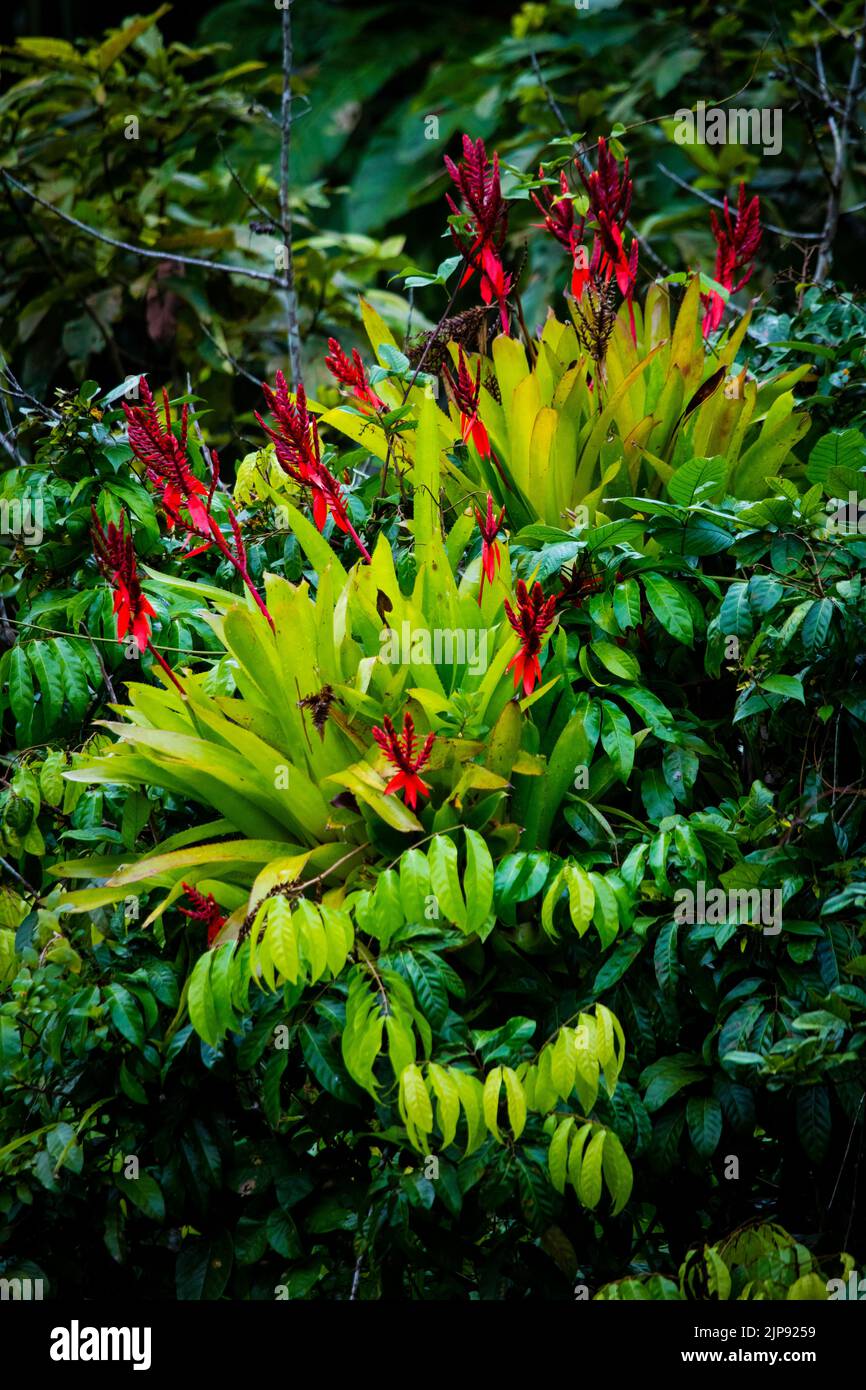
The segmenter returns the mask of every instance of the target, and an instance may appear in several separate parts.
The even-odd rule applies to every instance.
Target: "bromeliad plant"
[[[748,319],[707,347],[701,328],[702,280],[690,279],[673,324],[668,286],[654,284],[643,307],[635,299],[636,242],[623,248],[632,184],[604,144],[586,186],[595,239],[584,282],[578,256],[585,230],[562,186],[544,219],[575,260],[573,326],[550,317],[537,339],[510,337],[506,202],[483,145],[465,141],[451,223],[465,274],[500,318],[490,356],[457,338],[433,364],[448,394],[439,408],[419,357],[414,373],[370,305],[362,310],[378,367],[331,341],[327,367],[351,399],[329,410],[277,377],[265,447],[240,465],[236,500],[281,505],[306,564],[298,583],[267,573],[260,595],[246,573],[241,523],[230,513],[242,598],[210,585],[199,590],[220,655],[209,669],[180,668],[160,686],[133,684],[108,729],[116,740],[65,776],[203,808],[206,819],[138,852],[55,862],[53,875],[89,886],[57,892],[57,920],[109,916],[145,897],[140,932],[183,933],[186,984],[165,1047],[191,1025],[210,1064],[255,1071],[269,1124],[317,1173],[334,1134],[343,1135],[365,1250],[412,1204],[457,1218],[477,1199],[486,1214],[505,1209],[570,1268],[581,1240],[616,1240],[638,1228],[666,1257],[683,1254],[677,1206],[655,1178],[681,1164],[683,1189],[703,1183],[725,1134],[748,1143],[769,1132],[778,1098],[793,1102],[796,1139],[811,1160],[857,1115],[858,1010],[859,933],[851,913],[864,892],[854,851],[815,921],[819,859],[859,837],[859,788],[840,785],[823,724],[858,740],[862,709],[845,652],[861,646],[856,540],[842,556],[823,529],[827,502],[862,472],[855,431],[818,449],[805,470],[792,450],[810,424],[793,406],[797,371],[757,385],[738,364]],[[177,437],[146,396],[142,414],[130,413],[130,442],[174,525],[223,552],[212,515],[218,464],[207,487],[187,461],[185,418]],[[706,883],[736,892],[778,892],[792,936],[784,963],[749,905],[731,921],[680,920],[676,905]],[[383,497],[392,463],[399,483],[396,519],[366,547],[354,489],[319,424],[342,433],[379,469]],[[97,541],[123,620],[148,625],[126,529]],[[741,203],[736,225],[727,218],[719,285],[733,291],[756,248],[757,205]],[[780,783],[769,755],[792,735],[811,751],[819,776],[806,787]],[[26,816],[22,781],[10,798],[9,835]],[[409,1150],[440,1171],[406,1183]],[[327,536],[350,538],[360,557],[345,565]],[[190,589],[150,571],[154,596]]]
[[[559,527],[577,514],[588,524],[617,517],[617,498],[638,492],[651,499],[692,459],[722,458],[729,491],[742,498],[762,497],[766,479],[797,463],[793,449],[809,430],[809,416],[796,407],[793,390],[811,369],[803,364],[758,384],[738,362],[749,326],[748,313],[710,349],[701,333],[701,279],[694,275],[674,316],[668,286],[653,284],[642,307],[635,303],[636,345],[622,310],[611,322],[611,335],[599,355],[586,338],[586,319],[603,303],[588,290],[570,325],[548,316],[532,360],[521,342],[502,334],[493,341],[491,359],[468,356],[461,345],[453,348],[456,373],[442,367],[451,409],[437,419],[446,494],[455,506],[469,492],[489,493],[516,530],[536,522]],[[383,462],[390,452],[384,429],[338,408],[323,412],[321,419]],[[382,363],[396,346],[383,323],[367,305],[363,314],[373,348]],[[409,479],[412,483],[416,432],[399,436]],[[416,387],[407,393],[408,419],[417,419],[424,393]]]

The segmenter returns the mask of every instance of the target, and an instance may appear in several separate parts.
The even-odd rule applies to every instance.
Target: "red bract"
[[[163,390],[165,429],[161,428],[151,392],[143,376],[139,382],[139,390],[144,402],[144,407],[130,407],[124,402],[130,444],[136,457],[144,466],[146,477],[159,488],[170,531],[178,526],[186,533],[187,539],[196,538],[204,542],[185,551],[184,558],[190,558],[215,546],[236,570],[259,608],[273,628],[273,623],[266,606],[250,578],[245,546],[234,510],[228,508],[228,518],[232,533],[233,545],[228,543],[212,511],[213,500],[219,481],[219,457],[214,449],[208,455],[211,473],[210,486],[206,485],[193,474],[186,457],[188,422],[188,406],[184,405],[181,417],[181,434],[179,440],[170,432],[171,418],[167,392]]]
[[[276,457],[284,472],[295,481],[310,491],[315,523],[319,530],[323,530],[329,511],[338,528],[351,536],[366,561],[370,563],[370,556],[349,520],[340,485],[321,461],[321,452],[316,420],[308,411],[304,386],[299,384],[294,402],[291,398],[282,371],[276,373],[276,391],[264,383],[262,388],[268,407],[277,422],[277,431],[268,426],[256,411],[256,419],[274,443]]]
[[[489,245],[485,245],[482,253],[481,270],[481,295],[483,303],[490,305],[495,299],[499,309],[502,333],[508,335],[508,320],[507,297],[513,285],[511,274],[506,272],[498,256]]]
[[[735,293],[749,281],[754,269],[753,261],[760,247],[762,236],[759,202],[757,194],[747,205],[744,183],[740,183],[736,220],[732,224],[727,195],[724,199],[723,210],[724,226],[719,222],[713,210],[710,214],[711,228],[717,245],[714,278],[730,292]],[[724,310],[724,300],[718,293],[712,292],[701,297],[706,309],[703,321],[704,336],[720,326]]]
[[[352,349],[352,361],[349,360],[338,341],[329,337],[328,344],[331,355],[325,358],[325,366],[340,384],[350,387],[354,396],[377,411],[385,409],[385,404],[373,390],[369,383],[364,365],[357,349]]]
[[[488,161],[484,142],[479,138],[474,144],[465,133],[463,139],[463,157],[457,166],[447,155],[444,160],[448,173],[460,192],[465,212],[468,216],[467,233],[468,241],[452,227],[452,237],[468,263],[461,282],[462,287],[478,269],[481,275],[481,294],[484,303],[489,304],[495,299],[498,304],[503,333],[508,333],[507,296],[512,286],[511,276],[504,271],[500,255],[507,231],[508,207],[501,194],[498,155],[494,152],[492,164]],[[448,193],[447,201],[454,215],[460,215],[461,210]]]
[[[150,618],[155,616],[155,610],[143,594],[138,576],[132,533],[126,533],[126,516],[122,513],[119,527],[110,521],[105,529],[101,526],[94,506],[91,506],[92,522],[91,532],[95,557],[101,571],[115,588],[114,612],[117,616],[117,638],[121,642],[130,629],[139,653],[147,649],[183,696],[185,692],[180,682],[165,660],[152,644]]]
[[[211,945],[227,920],[212,894],[204,895],[195,888],[183,881],[182,886],[187,896],[192,904],[191,908],[180,907],[180,912],[192,920],[204,923],[207,929],[207,943]]]
[[[475,508],[475,516],[482,538],[482,575],[480,584],[478,601],[481,605],[485,576],[491,584],[500,564],[501,558],[497,538],[498,533],[502,526],[505,513],[504,507],[500,512],[498,519],[494,516],[493,497],[488,493],[486,518]]]
[[[135,456],[144,466],[147,478],[158,488],[168,516],[169,529],[173,529],[178,520],[181,509],[185,509],[197,533],[206,533],[209,528],[207,510],[200,499],[208,497],[208,489],[192,472],[186,457],[188,418],[188,405],[184,404],[181,415],[181,436],[179,441],[171,430],[171,414],[167,391],[163,389],[162,395],[165,426],[161,427],[152,394],[143,376],[138,383],[143,406],[132,406],[122,402],[127,421],[129,442]]]
[[[143,593],[138,575],[132,534],[126,532],[126,516],[122,513],[119,527],[110,521],[104,530],[92,505],[92,536],[94,552],[101,571],[115,588],[113,612],[117,615],[117,641],[122,641],[130,629],[140,654],[150,645],[151,631],[150,617],[155,616],[155,610]]]
[[[599,214],[603,212],[608,220],[617,224],[621,231],[625,228],[631,206],[633,182],[629,175],[629,159],[624,160],[621,174],[615,156],[609,151],[605,137],[599,137],[597,151],[597,169],[587,176],[579,162],[577,166],[588,195],[592,215],[599,221]]]
[[[525,696],[531,694],[535,684],[541,680],[541,671],[538,656],[540,652],[542,639],[554,619],[556,603],[555,596],[545,600],[541,586],[537,581],[529,592],[524,580],[519,580],[516,587],[517,613],[506,600],[504,605],[509,622],[521,641],[521,647],[506,669],[514,669],[515,690],[522,684]]]
[[[636,334],[633,307],[633,297],[636,286],[638,255],[638,241],[633,238],[627,254],[622,243],[632,200],[633,181],[629,176],[629,159],[625,158],[621,171],[614,155],[610,151],[602,136],[598,142],[598,167],[587,176],[579,162],[577,166],[589,198],[589,213],[598,226],[588,275],[579,282],[581,295],[588,278],[600,275],[607,283],[614,274],[619,289],[628,303],[632,337],[635,342]]]
[[[543,189],[544,203],[532,192],[533,200],[544,218],[544,226],[568,251],[573,261],[571,288],[572,296],[579,301],[589,280],[589,269],[587,253],[583,245],[585,218],[576,219],[574,206],[564,169],[560,174],[560,195],[554,196],[548,188]],[[539,177],[544,178],[544,168],[539,166]]]
[[[486,428],[478,415],[480,391],[481,361],[478,362],[474,381],[468,367],[461,346],[456,380],[443,362],[442,372],[456,406],[461,413],[461,437],[464,444],[471,438],[482,458],[491,457],[491,448]]]
[[[383,728],[374,727],[372,731],[374,739],[397,772],[385,788],[385,794],[392,794],[400,790],[404,791],[405,804],[412,810],[416,808],[418,794],[429,798],[429,789],[418,774],[428,762],[435,738],[433,733],[429,733],[419,753],[415,752],[415,737],[414,721],[407,711],[403,718],[403,736],[398,735],[390,718],[386,715],[383,719]]]

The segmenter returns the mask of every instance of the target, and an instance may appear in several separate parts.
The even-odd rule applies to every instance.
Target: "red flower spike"
[[[163,388],[164,429],[160,423],[154,400],[145,378],[138,383],[143,406],[132,406],[122,401],[127,420],[129,443],[136,458],[144,466],[147,478],[158,488],[168,516],[169,529],[174,529],[182,508],[187,511],[194,531],[206,535],[210,529],[207,511],[201,499],[208,496],[208,489],[192,472],[187,457],[188,404],[183,406],[181,417],[181,438],[177,438],[171,431],[171,413],[167,392]]]
[[[428,762],[435,738],[433,733],[429,733],[419,753],[415,753],[415,736],[414,721],[407,711],[403,718],[403,736],[398,735],[390,718],[386,715],[383,719],[383,728],[374,727],[372,731],[375,740],[384,754],[398,771],[385,788],[385,794],[392,794],[403,789],[405,804],[412,810],[416,808],[418,794],[429,798],[429,789],[418,774]]]
[[[544,226],[568,251],[573,261],[571,288],[572,297],[580,301],[589,279],[588,255],[582,244],[586,218],[576,220],[574,203],[571,197],[565,171],[560,173],[560,193],[557,197],[547,188],[543,189],[544,204],[533,191],[532,198],[544,218]],[[539,166],[539,177],[544,178],[544,168]]]
[[[461,346],[459,353],[458,370],[456,380],[447,366],[443,362],[442,371],[454,402],[461,414],[461,437],[464,444],[471,438],[481,457],[485,459],[491,457],[491,449],[486,429],[478,414],[479,407],[481,362],[477,364],[475,378],[473,379]]]
[[[95,509],[92,505],[92,536],[94,552],[101,571],[115,588],[113,610],[117,617],[117,640],[122,641],[130,629],[140,654],[149,647],[151,635],[151,618],[157,613],[143,593],[138,575],[132,534],[126,532],[126,515],[122,513],[119,527],[109,521],[106,530],[101,526]]]
[[[167,392],[163,390],[164,429],[161,425],[147,381],[142,377],[138,383],[144,406],[131,407],[124,402],[130,445],[135,456],[143,466],[147,479],[159,489],[170,531],[179,526],[187,535],[187,541],[194,537],[204,543],[185,550],[182,558],[190,558],[216,546],[225,559],[233,565],[261,611],[273,628],[273,623],[264,602],[253,584],[248,571],[245,549],[234,513],[230,508],[228,514],[235,541],[234,551],[228,544],[211,510],[219,478],[219,460],[215,449],[209,455],[211,475],[209,488],[193,474],[186,456],[189,406],[184,405],[181,417],[181,434],[178,440],[171,431],[171,415]]]
[[[631,206],[633,182],[629,175],[629,159],[625,158],[621,176],[616,158],[610,151],[603,136],[598,139],[597,169],[587,176],[578,161],[577,167],[589,197],[590,211],[595,219],[599,221],[599,214],[603,212],[609,222],[615,222],[622,231],[625,227]]]
[[[492,165],[489,164],[483,140],[479,138],[474,144],[465,133],[462,138],[463,156],[458,166],[446,155],[443,161],[449,174],[459,191],[466,210],[471,217],[470,233],[474,239],[471,250],[478,250],[485,244],[490,244],[495,250],[501,248],[507,231],[508,209],[501,192],[498,157],[494,152]],[[450,195],[445,196],[454,215],[460,211]],[[464,282],[473,272],[471,266],[464,277]]]
[[[503,334],[507,335],[509,324],[508,320],[507,297],[513,286],[511,273],[506,273],[500,259],[488,244],[483,247],[481,270],[481,296],[484,303],[489,305],[496,300],[500,314],[500,322]]]
[[[521,641],[521,648],[505,669],[514,669],[515,690],[522,685],[524,693],[527,697],[541,679],[541,672],[538,656],[540,652],[542,639],[554,619],[556,606],[556,597],[545,599],[540,585],[537,581],[529,592],[524,580],[519,580],[516,587],[517,613],[506,600],[504,605],[509,622]]]
[[[479,606],[481,605],[485,578],[492,584],[502,559],[497,541],[497,535],[502,526],[505,513],[505,507],[500,511],[499,518],[495,518],[492,496],[488,493],[486,518],[475,508],[475,516],[482,538],[482,572],[478,600]]]
[[[508,208],[501,192],[498,155],[494,153],[492,163],[488,161],[485,147],[481,138],[474,143],[464,133],[463,140],[463,157],[457,166],[447,155],[444,160],[448,173],[459,191],[469,220],[466,235],[461,235],[452,227],[452,237],[457,247],[467,259],[467,266],[460,283],[462,287],[476,271],[480,271],[482,301],[487,304],[497,301],[503,333],[508,333],[507,296],[512,287],[512,278],[503,268],[500,254],[507,234]],[[445,196],[453,214],[460,215],[460,209],[449,194]]]
[[[621,171],[603,136],[598,142],[598,168],[587,175],[578,162],[577,167],[589,198],[589,214],[598,226],[588,271],[583,260],[579,266],[575,252],[575,272],[572,279],[572,293],[579,302],[588,282],[602,276],[607,283],[615,275],[618,287],[628,304],[632,339],[637,341],[633,305],[633,298],[636,286],[638,245],[634,237],[627,254],[623,242],[632,199],[633,182],[629,175],[629,159],[625,158]]]
[[[731,293],[735,293],[749,281],[754,269],[753,261],[760,247],[762,238],[759,199],[756,195],[746,204],[745,184],[740,183],[736,221],[732,224],[727,195],[723,203],[723,226],[712,210],[710,214],[711,229],[717,245],[714,278]],[[715,291],[701,297],[706,309],[702,326],[705,337],[720,326],[724,311],[724,300]]]
[[[325,358],[325,366],[340,384],[350,387],[355,398],[361,401],[376,411],[385,410],[385,403],[374,391],[367,378],[366,370],[357,349],[352,349],[352,360],[350,361],[337,340],[329,337],[328,344],[331,355]]]
[[[182,886],[187,896],[192,904],[191,908],[180,908],[181,913],[191,920],[201,922],[206,925],[208,946],[211,946],[227,919],[222,913],[212,894],[204,895],[189,884],[183,881]]]
[[[285,473],[310,492],[314,522],[319,530],[323,530],[329,511],[338,529],[351,536],[367,563],[371,558],[349,519],[340,485],[321,461],[321,451],[316,420],[308,411],[304,386],[299,384],[294,402],[290,399],[288,387],[282,372],[277,371],[275,392],[265,383],[262,387],[266,402],[277,423],[278,430],[269,427],[256,411],[256,418],[274,444],[277,460]]]

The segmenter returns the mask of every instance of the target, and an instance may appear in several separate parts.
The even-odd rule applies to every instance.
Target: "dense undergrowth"
[[[761,247],[760,207],[744,195],[715,226],[716,266],[638,283],[639,241],[626,229],[633,182],[619,146],[600,141],[589,174],[559,150],[528,189],[559,252],[568,296],[528,331],[506,242],[509,212],[496,159],[467,138],[450,168],[452,256],[439,270],[450,290],[462,280],[478,303],[405,342],[366,297],[357,305],[365,352],[328,344],[333,387],[316,399],[278,375],[243,432],[249,451],[220,466],[200,396],[160,397],[154,375],[105,390],[91,380],[24,425],[31,456],[5,472],[2,496],[20,517],[3,593],[18,634],[0,657],[1,711],[11,753],[0,803],[4,885],[0,899],[0,1267],[6,1276],[42,1275],[52,1292],[191,1298],[825,1298],[865,1249],[856,1187],[863,1132],[866,679],[863,674],[866,544],[859,517],[866,448],[850,386],[860,367],[862,312],[848,295],[814,287],[785,319],[734,307]]]

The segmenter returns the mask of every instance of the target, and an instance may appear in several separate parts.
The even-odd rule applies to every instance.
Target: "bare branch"
[[[864,34],[866,27],[866,5],[864,5],[862,21],[853,41],[854,53],[846,95],[844,111],[838,125],[834,117],[828,114],[828,123],[833,140],[835,156],[821,242],[815,272],[815,280],[823,280],[826,276],[832,257],[832,248],[839,222],[851,118],[863,84],[862,65]],[[829,94],[821,54],[820,46],[816,44],[816,65],[822,92],[829,103]]]
[[[295,282],[292,240],[293,234],[292,215],[289,197],[289,183],[292,123],[293,117],[291,83],[293,56],[291,17],[292,0],[285,0],[285,7],[282,11],[282,30],[283,44],[282,57],[283,79],[281,111],[280,207],[281,227],[285,245],[285,259],[284,286],[286,295],[287,337],[292,379],[295,390],[302,382],[302,369],[297,296]]]
[[[4,180],[38,204],[87,235],[106,244],[142,257],[194,266],[258,280],[278,286],[284,284],[277,276],[252,268],[142,247],[108,236],[58,208],[12,176],[7,170],[0,170]]]
[[[823,18],[828,25],[839,35],[844,38],[850,37],[850,31],[846,31],[840,28],[816,0],[809,0],[810,7]]]
[[[658,162],[656,166],[663,174],[678,186],[708,204],[724,211],[724,205],[722,201],[693,186],[668,169],[664,164]],[[806,240],[821,241],[822,233],[800,232],[782,228],[761,219],[761,227],[775,234],[795,241]]]

